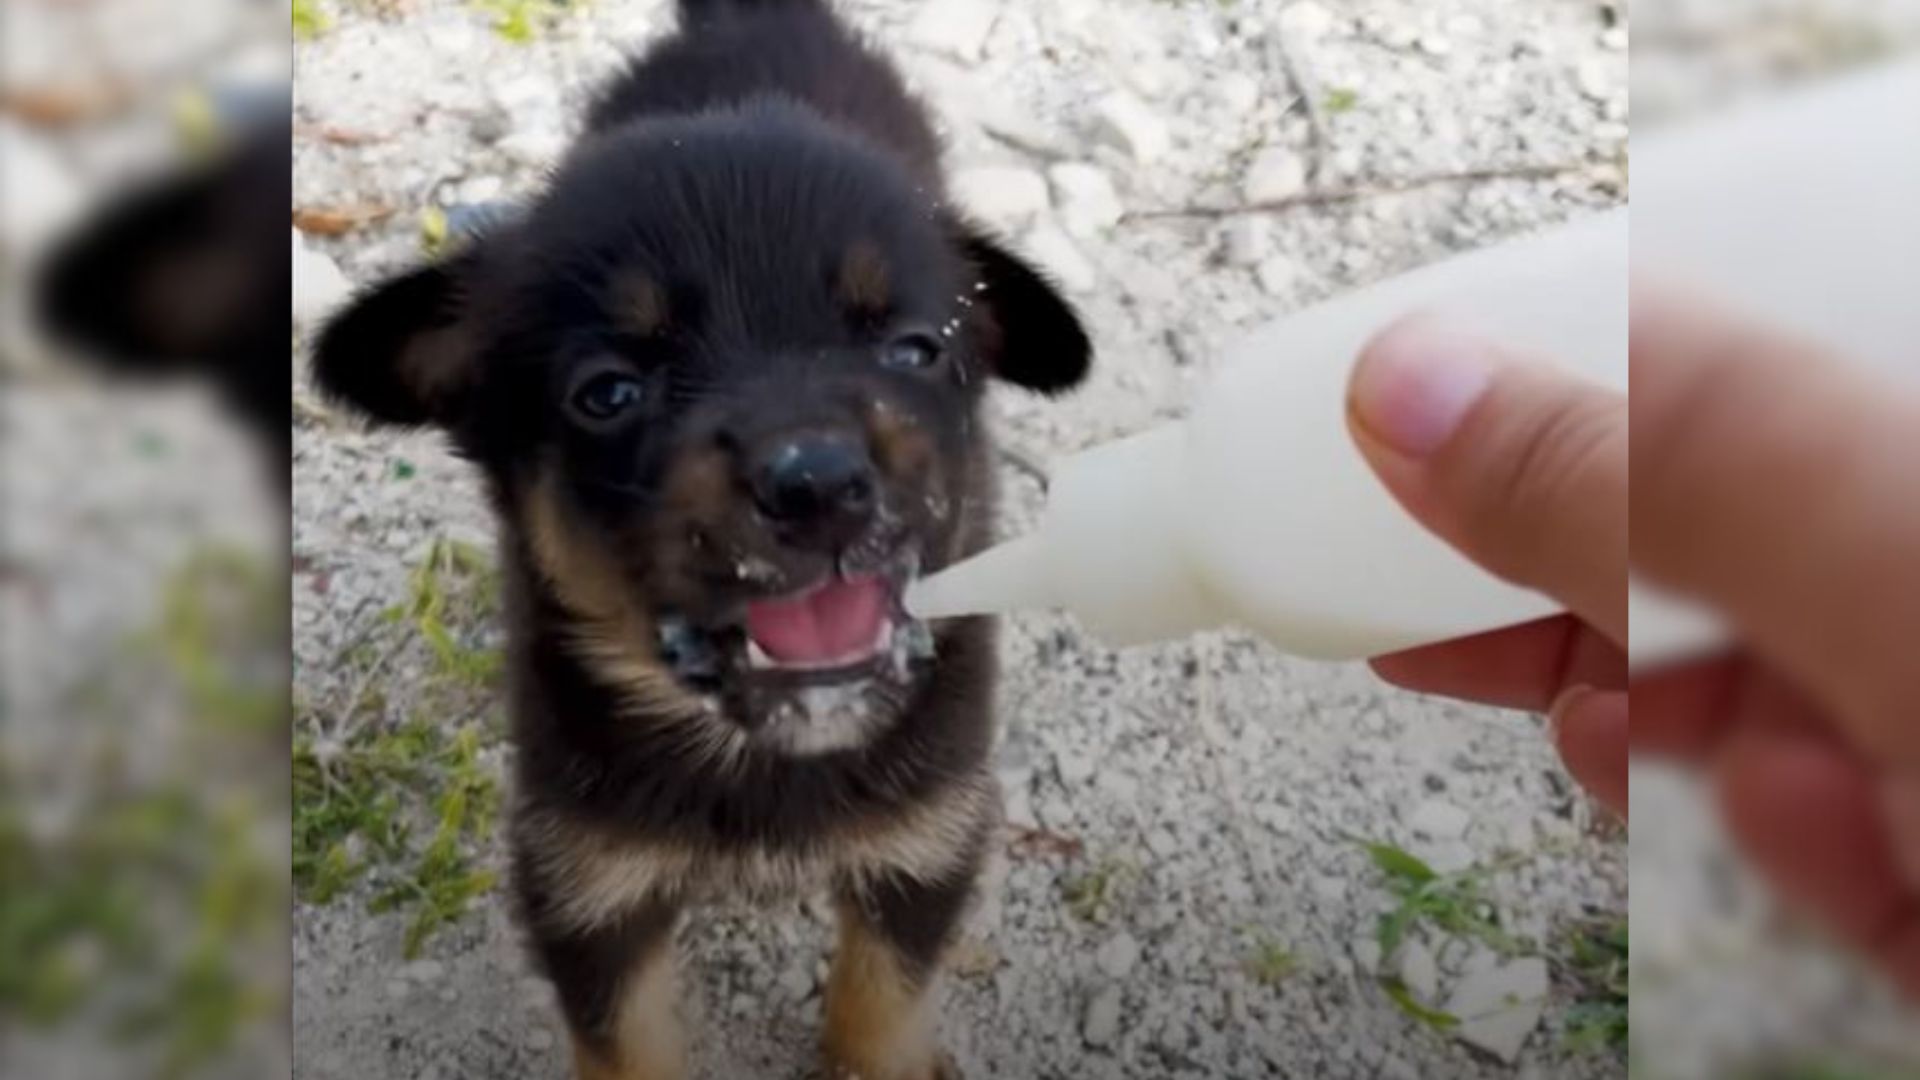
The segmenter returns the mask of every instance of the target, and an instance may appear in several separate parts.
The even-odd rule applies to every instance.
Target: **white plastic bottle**
[[[1359,454],[1345,425],[1349,370],[1367,339],[1401,314],[1436,309],[1509,346],[1560,362],[1588,378],[1624,391],[1627,382],[1627,212],[1616,210],[1435,264],[1347,295],[1255,333],[1201,393],[1187,419],[1072,456],[1056,465],[1046,510],[1037,532],[919,583],[909,596],[910,610],[924,618],[1037,606],[1065,608],[1114,645],[1136,644],[1234,623],[1259,632],[1289,653],[1327,659],[1359,658],[1529,620],[1554,612],[1552,601],[1490,576],[1426,531],[1393,500]]]
[[[1511,625],[1554,612],[1553,601],[1494,579],[1430,535],[1394,503],[1361,458],[1344,425],[1348,376],[1363,342],[1396,318],[1422,308],[1445,312],[1499,341],[1623,391],[1627,384],[1628,211],[1616,210],[1412,272],[1273,324],[1250,338],[1200,396],[1187,420],[1075,455],[1057,466],[1048,508],[1037,532],[921,582],[908,595],[909,610],[925,618],[1045,606],[1068,609],[1113,644],[1141,643],[1232,623],[1260,632],[1289,653],[1333,659],[1356,658]],[[1920,159],[1920,63],[1907,59],[1635,143],[1635,269],[1701,288],[1848,357],[1910,377],[1918,376],[1910,273]],[[1700,611],[1630,588],[1630,660],[1635,667],[1685,658],[1724,640],[1715,620]]]

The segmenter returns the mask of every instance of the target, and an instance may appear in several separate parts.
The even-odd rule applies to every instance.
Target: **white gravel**
[[[1624,1076],[1624,1059],[1563,1050],[1558,996],[1480,1050],[1416,1024],[1377,989],[1376,917],[1392,903],[1354,838],[1389,839],[1449,867],[1487,861],[1514,848],[1533,857],[1488,886],[1517,931],[1547,941],[1566,920],[1625,908],[1625,847],[1574,793],[1533,718],[1394,693],[1357,667],[1299,663],[1232,635],[1115,654],[1057,617],[1012,619],[1001,695],[1010,818],[1078,845],[1012,844],[947,984],[941,1026],[970,1077]],[[1257,322],[1407,267],[1621,199],[1626,65],[1596,4],[1491,0],[1334,4],[1131,0],[846,0],[841,6],[894,52],[937,110],[966,196],[1073,290],[1098,341],[1099,370],[1084,394],[1055,405],[1006,394],[995,405],[1007,442],[1042,458],[1121,434],[1178,411],[1223,345]],[[391,205],[394,215],[345,239],[309,241],[361,283],[414,259],[422,207],[536,190],[592,81],[671,18],[658,0],[598,0],[523,47],[500,41],[469,6],[419,0],[380,18],[346,7],[329,35],[298,48],[296,205]],[[563,1076],[565,1050],[546,990],[527,977],[504,907],[494,902],[431,945],[444,979],[405,978],[398,924],[345,903],[296,911],[296,1074],[310,1078]],[[341,420],[307,422],[295,442],[296,676],[307,700],[327,700],[330,657],[403,587],[409,558],[439,532],[483,540],[491,529],[472,481],[432,435],[368,434]],[[688,985],[706,1077],[797,1076],[810,1057],[828,929],[817,904],[774,912],[718,911],[689,929]],[[1436,173],[1560,165],[1558,176],[1394,188]],[[1359,196],[1246,217],[1244,202],[1300,194],[1308,178]],[[1112,880],[1091,921],[1069,910],[1067,885],[1097,871]],[[1434,941],[1418,987],[1431,1002],[1462,991]],[[1298,969],[1269,985],[1247,969],[1261,941],[1285,947]],[[1009,472],[1010,529],[1021,529],[1038,503],[1032,485]],[[1580,72],[1606,70],[1606,96],[1590,99]]]

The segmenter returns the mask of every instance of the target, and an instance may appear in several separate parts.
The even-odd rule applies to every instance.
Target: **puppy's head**
[[[923,664],[929,638],[904,615],[898,598],[909,577],[952,560],[979,532],[988,452],[977,409],[990,377],[1051,394],[1076,384],[1089,366],[1089,343],[1073,312],[1040,275],[957,219],[898,162],[791,106],[762,105],[731,112],[618,127],[579,147],[525,218],[448,262],[412,272],[365,295],[324,333],[315,363],[322,386],[384,422],[441,426],[488,474],[552,602],[575,624],[583,654],[651,712],[702,711],[708,739],[806,754],[854,749],[888,728]]]

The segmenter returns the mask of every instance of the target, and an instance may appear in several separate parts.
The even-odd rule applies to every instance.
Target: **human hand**
[[[1494,346],[1432,319],[1415,317],[1382,332],[1364,351],[1350,385],[1349,423],[1358,445],[1388,488],[1418,520],[1487,570],[1509,581],[1545,592],[1565,605],[1571,614],[1375,659],[1375,671],[1400,686],[1484,703],[1547,712],[1561,755],[1576,778],[1616,813],[1627,815],[1627,665],[1628,421],[1625,397],[1545,367],[1523,363]]]
[[[1687,762],[1710,775],[1730,834],[1788,902],[1814,915],[1886,969],[1909,995],[1920,1000],[1920,557],[1920,393],[1852,370],[1812,349],[1676,297],[1641,290],[1634,295],[1631,372],[1633,471],[1631,559],[1637,573],[1717,610],[1744,646],[1739,654],[1635,679],[1633,749]]]
[[[1379,659],[1375,667],[1398,684],[1490,703],[1551,709],[1568,767],[1604,801],[1625,811],[1628,698],[1567,690],[1584,682],[1610,689],[1625,665],[1605,645],[1623,643],[1628,509],[1635,571],[1721,612],[1743,652],[1633,681],[1641,722],[1630,734],[1633,749],[1686,761],[1710,775],[1731,834],[1789,902],[1812,913],[1888,970],[1908,993],[1920,998],[1920,712],[1920,561],[1920,395],[1854,373],[1815,351],[1672,298],[1640,292],[1634,301],[1631,420],[1623,400],[1537,369],[1516,367],[1493,348],[1427,322],[1403,324],[1378,338],[1356,369],[1352,413],[1356,439],[1388,486],[1419,519],[1491,571],[1559,598],[1573,616]],[[1629,424],[1638,466],[1626,467]]]

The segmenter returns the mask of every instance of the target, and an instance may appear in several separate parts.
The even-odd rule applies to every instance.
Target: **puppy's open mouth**
[[[778,692],[802,687],[852,683],[874,678],[896,683],[906,680],[913,666],[932,655],[932,636],[925,625],[905,614],[902,598],[905,585],[914,575],[914,561],[905,558],[885,568],[831,574],[791,593],[744,598],[717,622],[697,623],[671,615],[659,623],[660,648],[669,667],[686,682],[701,689]]]
[[[795,593],[748,603],[745,618],[748,666],[753,671],[812,673],[828,673],[864,667],[891,650],[899,604],[895,585],[885,577],[873,575],[854,578],[833,578]]]

